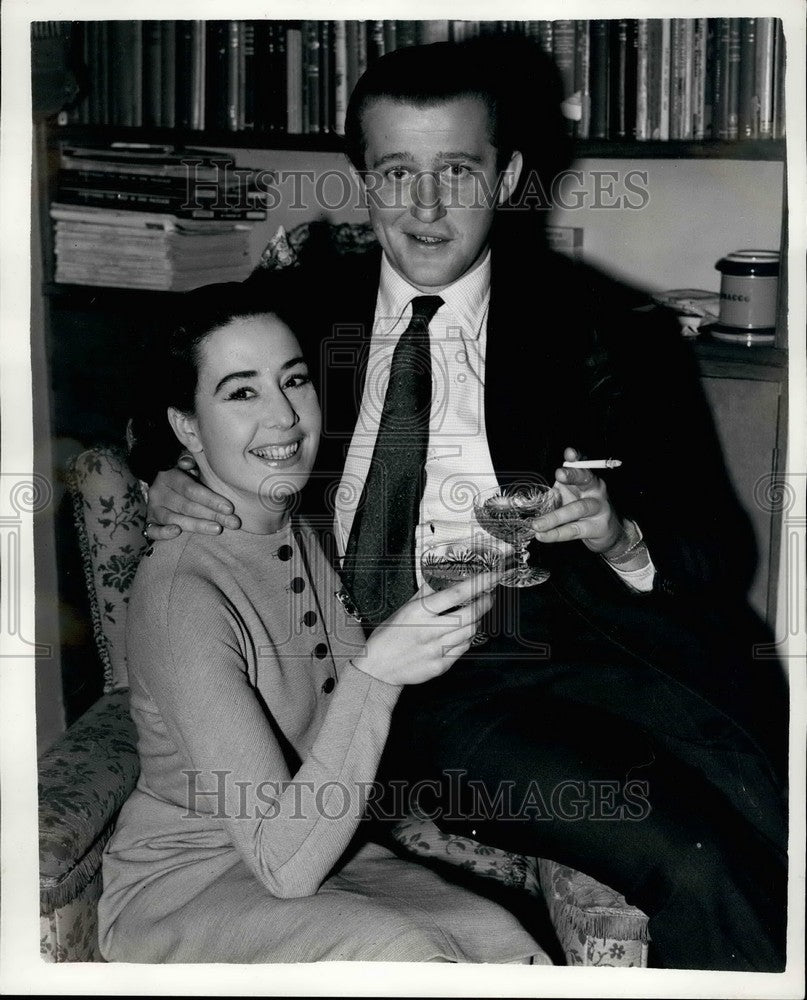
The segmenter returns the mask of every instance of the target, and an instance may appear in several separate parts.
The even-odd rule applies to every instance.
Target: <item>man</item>
[[[482,44],[398,50],[370,67],[351,98],[346,130],[350,156],[363,178],[380,252],[339,257],[313,247],[298,271],[321,301],[322,319],[312,338],[344,347],[338,331],[353,330],[351,360],[321,373],[328,448],[320,465],[343,478],[335,497],[334,532],[346,585],[364,618],[376,624],[414,594],[425,540],[468,535],[473,517],[469,496],[488,485],[533,477],[558,485],[564,504],[532,524],[552,577],[543,586],[501,592],[501,621],[491,623],[490,640],[438,680],[408,689],[397,710],[383,771],[385,778],[460,778],[441,801],[440,825],[494,845],[563,861],[611,884],[650,915],[651,961],[665,967],[774,971],[784,967],[786,698],[778,664],[752,662],[752,646],[766,635],[744,600],[755,557],[748,525],[732,493],[693,362],[668,315],[649,310],[643,296],[547,252],[532,214],[510,207],[527,190],[546,190],[565,157],[557,80],[537,55],[517,49],[492,59]],[[215,524],[205,521],[216,501],[178,469],[159,476],[150,500],[151,538],[182,530],[236,528],[239,520],[222,508]],[[621,458],[622,468],[606,473],[557,467],[582,455]]]

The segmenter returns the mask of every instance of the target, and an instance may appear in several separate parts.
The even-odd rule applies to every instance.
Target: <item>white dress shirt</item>
[[[477,267],[438,293],[444,302],[429,325],[432,366],[432,397],[425,485],[415,537],[415,563],[417,583],[421,586],[420,557],[425,545],[440,541],[480,540],[511,552],[513,548],[487,534],[475,521],[472,498],[480,491],[497,485],[486,436],[484,398],[486,337],[490,294],[490,250]],[[412,315],[411,299],[424,294],[401,277],[383,256],[378,294],[362,400],[336,500],[335,533],[340,556],[344,555],[355,512],[371,462],[388,383],[392,354]],[[651,561],[648,567],[631,571],[612,569],[635,590],[650,591],[655,572]]]

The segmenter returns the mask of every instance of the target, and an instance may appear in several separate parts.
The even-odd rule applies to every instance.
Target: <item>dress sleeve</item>
[[[373,678],[345,662],[340,665],[339,680],[312,746],[294,775],[289,769],[279,725],[250,682],[241,648],[243,625],[222,591],[205,579],[192,580],[182,599],[171,598],[165,613],[168,652],[159,669],[149,669],[141,679],[157,705],[167,730],[194,777],[194,787],[201,790],[188,805],[219,819],[256,878],[276,897],[298,897],[315,893],[349,843],[358,826],[388,733],[391,713],[401,689]],[[293,697],[293,685],[279,685],[278,698]],[[311,712],[308,701],[293,711]]]

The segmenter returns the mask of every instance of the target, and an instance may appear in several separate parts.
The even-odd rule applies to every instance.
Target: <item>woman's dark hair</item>
[[[263,276],[240,283],[233,282],[207,285],[180,295],[167,320],[162,335],[152,339],[142,354],[149,367],[139,383],[145,388],[130,425],[131,446],[128,463],[137,477],[151,483],[158,472],[172,467],[183,450],[167,420],[167,408],[172,407],[187,413],[193,413],[198,378],[201,345],[210,334],[238,318],[272,314],[282,320],[302,342],[303,338],[298,332],[308,323],[305,299],[294,276],[284,275]]]
[[[519,150],[524,155],[525,167],[519,189],[525,185],[530,171],[537,175],[544,189],[549,192],[555,175],[569,167],[571,159],[571,141],[561,109],[563,94],[559,74],[553,62],[533,40],[517,36],[494,36],[474,39],[459,43],[443,42],[394,50],[374,62],[359,80],[349,100],[345,125],[346,152],[359,172],[366,170],[363,115],[368,103],[380,98],[425,106],[460,97],[473,96],[483,100],[489,112],[492,145],[498,150],[498,168],[506,166],[513,152]],[[518,198],[518,188],[510,200]]]

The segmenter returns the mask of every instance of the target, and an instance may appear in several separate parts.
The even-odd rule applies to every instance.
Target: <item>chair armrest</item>
[[[452,864],[535,896],[543,895],[551,922],[567,964],[584,966],[646,967],[648,959],[648,918],[641,910],[629,904],[621,894],[581,872],[547,859],[522,856],[484,845],[469,838],[442,832],[434,823],[412,816],[396,824],[390,831],[393,838],[408,851],[424,859]]]
[[[539,882],[554,926],[569,965],[595,966],[646,967],[648,959],[648,917],[643,911],[628,903],[619,892],[581,872],[542,857],[538,862]]]
[[[101,853],[118,811],[135,786],[139,772],[135,727],[128,710],[128,691],[120,691],[102,696],[39,760],[39,844],[41,908],[45,911],[68,903],[99,868]]]
[[[477,875],[494,879],[511,888],[524,889],[536,896],[541,892],[537,874],[536,859],[505,851],[482,844],[466,837],[443,832],[433,822],[411,816],[394,825],[390,831],[392,838],[408,851],[425,859],[442,862],[471,871]]]

